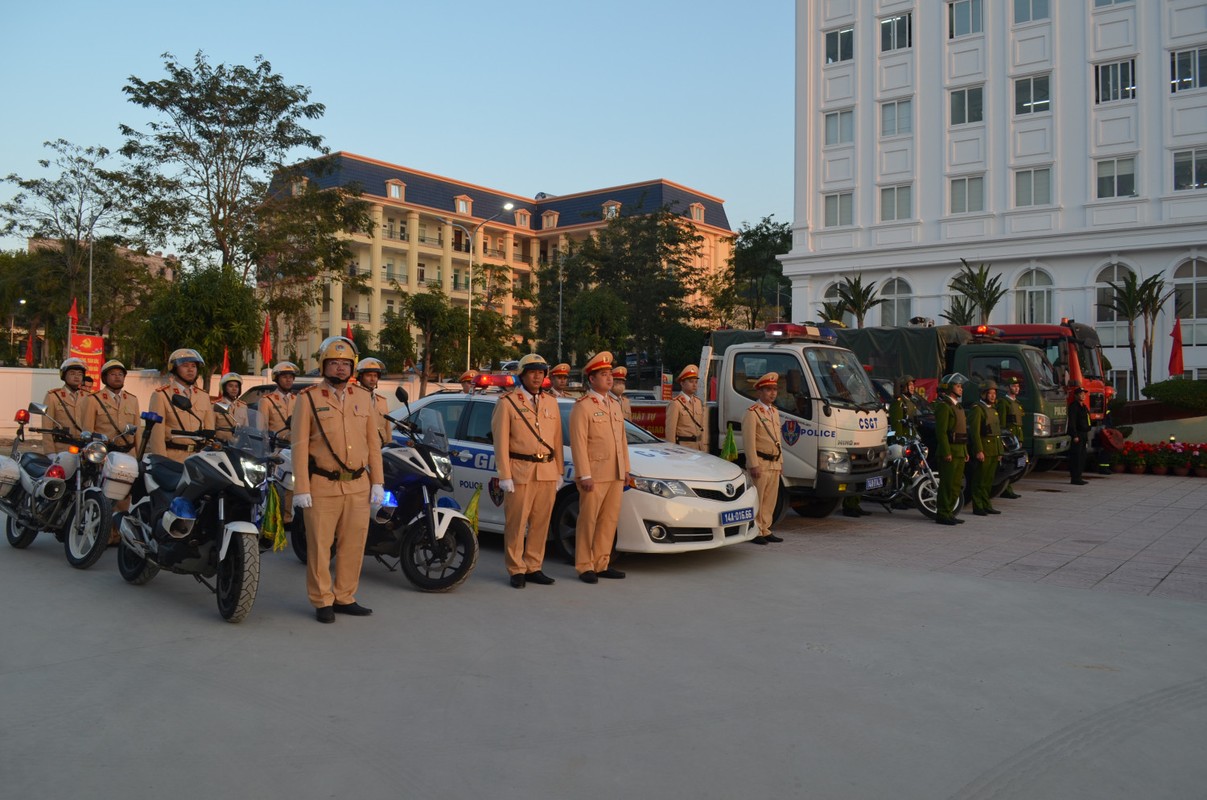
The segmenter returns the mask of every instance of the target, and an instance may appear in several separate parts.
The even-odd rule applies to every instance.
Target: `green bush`
[[[1151,384],[1143,389],[1142,393],[1148,398],[1162,402],[1174,407],[1188,410],[1197,414],[1207,414],[1207,381],[1199,380],[1173,379]]]

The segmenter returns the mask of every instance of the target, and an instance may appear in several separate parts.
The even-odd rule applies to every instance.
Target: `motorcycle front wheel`
[[[236,623],[242,621],[250,611],[256,599],[260,574],[260,554],[258,536],[254,534],[236,534],[232,538],[224,558],[218,563],[216,592],[218,608],[222,617],[229,622]]]
[[[923,477],[915,483],[911,490],[911,498],[915,506],[929,519],[935,519],[937,512],[938,481],[933,475]]]
[[[112,526],[112,502],[98,487],[85,490],[78,509],[78,513],[73,515],[69,521],[64,539],[64,550],[69,564],[78,569],[87,569],[99,559],[107,547]]]
[[[6,537],[9,544],[14,548],[19,549],[23,549],[29,546],[36,537],[39,532],[35,528],[31,528],[21,524],[17,519],[12,516],[7,516],[6,521]]]
[[[405,577],[417,588],[425,592],[448,592],[466,581],[476,564],[479,552],[478,540],[470,524],[465,519],[453,518],[445,536],[437,542],[433,542],[425,521],[422,517],[410,523],[403,534],[400,549],[400,564]]]
[[[126,581],[134,585],[143,585],[150,581],[159,571],[159,566],[151,560],[140,556],[123,542],[118,547],[117,559],[119,572]]]

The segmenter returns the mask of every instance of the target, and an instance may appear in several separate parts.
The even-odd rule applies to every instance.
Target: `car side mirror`
[[[192,407],[192,403],[190,399],[182,395],[173,395],[171,401],[173,406],[182,410],[191,411]]]

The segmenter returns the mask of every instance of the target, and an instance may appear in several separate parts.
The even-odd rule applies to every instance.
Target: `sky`
[[[60,138],[79,144],[120,148],[119,123],[140,127],[149,117],[121,93],[130,76],[152,81],[164,77],[162,53],[170,52],[183,64],[203,50],[211,64],[250,64],[262,54],[289,85],[306,85],[327,113],[310,126],[330,147],[528,197],[540,192],[558,195],[662,177],[724,200],[731,228],[772,215],[779,222],[792,222],[794,4],[789,0],[610,0],[604,3],[548,0],[327,3],[212,0],[203,4],[135,2],[67,2],[8,3],[4,15],[7,32],[0,59],[0,176],[43,177],[37,161],[50,152],[41,143]],[[23,239],[0,237],[0,249],[24,248]],[[0,183],[0,198],[10,198],[15,187]]]

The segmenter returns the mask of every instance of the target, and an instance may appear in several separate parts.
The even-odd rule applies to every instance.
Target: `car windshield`
[[[857,408],[879,406],[880,402],[868,376],[852,351],[835,348],[807,348],[805,352],[805,359],[823,397],[831,403]]]
[[[626,420],[625,425],[626,441],[628,445],[657,443],[662,441],[644,429]],[[563,443],[568,446],[570,442],[569,421],[570,414],[574,403],[560,403],[559,408],[561,416]]]
[[[1052,367],[1041,351],[1026,348],[1023,354],[1033,372],[1037,377],[1037,381],[1041,390],[1050,390],[1060,388]]]

